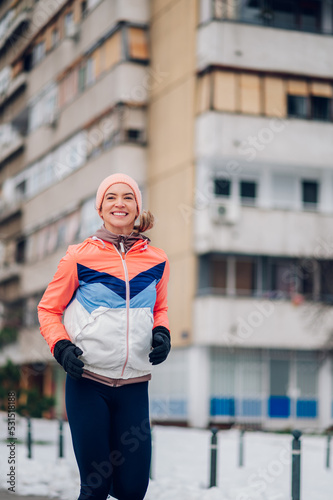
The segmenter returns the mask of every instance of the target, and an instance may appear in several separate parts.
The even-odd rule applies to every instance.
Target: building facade
[[[165,249],[171,264],[169,302],[173,349],[167,362],[155,368],[150,386],[152,419],[161,421],[182,422],[198,426],[239,423],[270,427],[329,428],[333,419],[332,321],[333,267],[330,228],[333,222],[332,111],[333,68],[330,56],[333,46],[333,9],[330,0],[302,2],[203,0],[50,0],[3,2],[0,8],[0,178],[1,188],[0,227],[1,243],[0,292],[3,325],[18,330],[17,341],[1,347],[0,364],[9,358],[21,365],[25,387],[38,387],[42,395],[57,394],[56,415],[63,415],[63,372],[52,358],[38,328],[36,306],[68,245],[88,237],[101,223],[94,209],[94,196],[100,180],[120,170],[136,178],[143,191],[144,203],[155,215],[158,223],[151,233],[152,243]]]

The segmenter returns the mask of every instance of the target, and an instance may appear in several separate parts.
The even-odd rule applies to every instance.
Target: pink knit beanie
[[[117,183],[123,183],[129,186],[133,191],[138,208],[140,214],[141,213],[142,207],[142,196],[138,185],[135,180],[126,174],[121,173],[117,173],[109,176],[104,179],[99,186],[97,191],[96,198],[96,209],[99,211],[105,194],[109,187]]]

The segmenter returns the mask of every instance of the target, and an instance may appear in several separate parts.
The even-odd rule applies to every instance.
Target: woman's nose
[[[122,198],[118,198],[116,201],[116,205],[119,206],[124,206],[124,202]]]

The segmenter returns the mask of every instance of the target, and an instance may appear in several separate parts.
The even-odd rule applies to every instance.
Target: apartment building
[[[228,425],[235,423],[272,427],[297,427],[326,428],[333,424],[333,396],[331,348],[332,286],[333,268],[330,226],[333,222],[332,114],[333,68],[330,56],[333,46],[333,9],[330,1],[212,0],[132,0],[68,1],[42,0],[36,2],[4,1],[0,8],[0,118],[1,250],[0,291],[4,320],[19,331],[17,341],[0,349],[1,365],[8,357],[22,366],[26,387],[37,386],[44,395],[57,394],[56,415],[62,415],[64,373],[53,360],[38,329],[36,306],[68,245],[88,237],[101,222],[93,209],[97,183],[112,172],[123,171],[137,179],[144,193],[144,205],[154,212],[158,222],[150,235],[154,244],[167,250],[171,266],[169,301],[173,348],[167,362],[155,368],[150,386],[152,419],[203,426],[213,422]]]
[[[20,315],[15,324],[19,332],[17,342],[6,345],[1,352],[1,364],[9,358],[21,365],[22,379],[25,388],[38,387],[42,395],[56,394],[57,400],[56,414],[62,415],[64,411],[63,397],[64,373],[54,361],[44,340],[39,333],[36,307],[45,289],[68,245],[83,240],[102,224],[94,208],[94,199],[98,183],[112,172],[123,171],[135,177],[145,193],[146,169],[146,148],[147,66],[149,62],[148,29],[149,14],[148,1],[55,1],[41,0],[37,2],[3,2],[0,23],[3,28],[2,44],[9,47],[1,62],[2,101],[1,140],[4,145],[1,155],[1,213],[2,257],[0,279],[1,297],[7,317],[11,318],[11,310]],[[17,36],[13,35],[13,24],[24,11],[25,17]]]
[[[302,2],[199,0],[196,12],[190,10],[188,2],[156,2],[150,27],[153,43],[151,65],[159,63],[170,76],[152,95],[149,116],[149,176],[152,193],[153,210],[165,206],[162,225],[155,231],[172,259],[174,274],[171,280],[173,330],[177,332],[180,347],[152,380],[151,391],[155,396],[151,410],[161,418],[179,420],[200,426],[215,423],[230,425],[236,423],[275,428],[301,427],[326,428],[332,425],[332,362],[331,358],[332,250],[330,231],[333,222],[332,119],[332,65],[329,55],[333,46],[332,29],[332,2],[320,1]],[[168,110],[173,115],[154,128],[154,122]],[[168,29],[171,38],[167,41],[159,35]]]

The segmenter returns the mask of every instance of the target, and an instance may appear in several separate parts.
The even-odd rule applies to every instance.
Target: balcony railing
[[[2,107],[4,103],[20,89],[25,86],[26,86],[27,82],[27,74],[26,72],[22,72],[12,80],[10,82],[7,89],[0,97],[0,107]]]
[[[297,0],[282,0],[278,2],[274,0],[247,0],[240,2],[231,2],[227,0],[199,0],[200,4],[200,23],[207,22],[214,20],[227,20],[278,28],[323,34],[333,34],[333,12],[332,3],[328,0],[312,0],[308,2],[300,2]]]
[[[14,34],[21,28],[22,24],[28,23],[31,18],[33,7],[33,0],[24,0],[20,2],[16,8],[6,14],[7,20],[3,18],[0,22],[4,23],[3,26],[3,34],[0,30],[0,51],[5,47],[8,42],[12,39]]]

